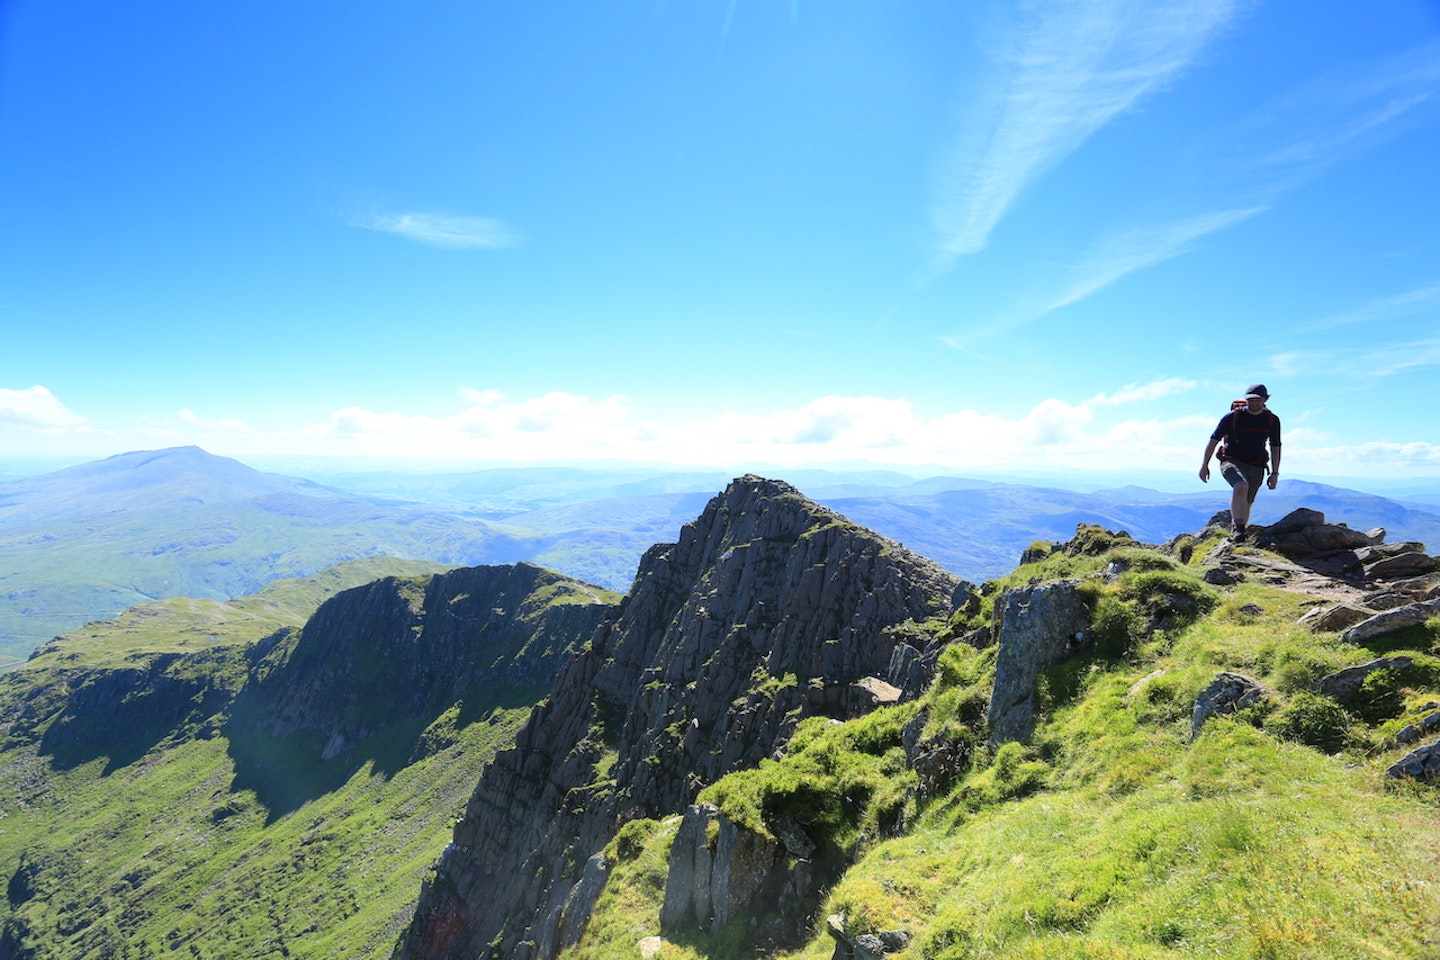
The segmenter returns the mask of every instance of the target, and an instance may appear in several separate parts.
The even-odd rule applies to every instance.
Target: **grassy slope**
[[[1440,696],[1440,621],[1393,636],[1377,650],[1352,648],[1294,625],[1305,598],[1251,582],[1223,592],[1200,583],[1193,569],[1137,570],[1109,586],[1094,580],[1099,651],[1047,671],[1041,684],[1046,713],[1031,742],[987,750],[977,722],[993,671],[993,652],[954,645],[942,660],[941,675],[925,699],[842,725],[802,726],[785,760],[727,778],[701,795],[739,821],[755,823],[760,809],[802,812],[856,856],[819,914],[844,913],[852,934],[904,929],[914,938],[899,958],[1422,958],[1440,955],[1440,806],[1435,788],[1390,781],[1382,772],[1406,750],[1393,742],[1399,727],[1431,712]],[[565,960],[616,960],[633,956],[639,939],[657,935],[668,847],[679,819],[632,824],[611,847],[617,864],[587,935]],[[899,730],[922,709],[928,711],[927,737],[943,732],[978,745],[973,760],[955,785],[917,804],[902,792],[915,781],[899,748]],[[1345,712],[1304,693],[1310,681],[1328,671],[1400,649],[1415,655],[1417,665]],[[1188,742],[1194,696],[1222,669],[1261,678],[1277,694],[1270,704],[1241,717],[1211,720],[1195,743]],[[1164,604],[1157,578],[1190,592],[1212,609],[1195,621],[1146,638],[1136,613]],[[713,939],[663,945],[663,960],[751,955],[743,922]],[[1106,558],[1057,558],[1016,571],[1006,582],[1094,572]],[[819,929],[796,957],[829,960],[835,943]],[[814,797],[814,787],[862,802],[850,812]],[[899,812],[907,826],[898,832],[880,828]],[[1329,755],[1304,741],[1340,746]]]
[[[0,870],[10,880],[7,900],[0,901],[0,919],[19,923],[22,943],[46,958],[187,956],[199,958],[386,958],[413,905],[423,875],[438,856],[487,759],[512,740],[529,709],[492,705],[462,726],[454,708],[426,730],[427,756],[387,777],[366,765],[339,787],[276,819],[250,790],[236,790],[232,749],[274,749],[274,742],[228,743],[221,717],[210,717],[133,759],[101,756],[70,764],[40,754],[35,744],[12,739],[0,749]],[[386,574],[419,574],[437,566],[375,559],[345,565],[312,578],[277,583],[258,596],[225,604],[174,601],[154,604],[55,643],[8,683],[11,697],[62,671],[111,666],[160,653],[206,651],[209,669],[238,683],[243,646],[281,626],[299,626],[321,601],[335,592]],[[289,764],[277,753],[275,772],[298,781],[325,777],[327,771]]]
[[[0,778],[7,796],[0,860],[9,865],[58,859],[62,869],[42,871],[38,887],[11,908],[30,931],[24,941],[46,959],[188,955],[197,958],[386,957],[408,917],[423,875],[438,856],[487,759],[512,739],[528,710],[497,711],[461,731],[445,730],[451,746],[386,778],[364,767],[340,788],[275,821],[250,791],[232,792],[233,769],[223,738],[198,739],[158,749],[141,761],[106,773],[104,758],[67,771],[45,770],[8,758]],[[37,796],[26,792],[42,775],[46,790]]]

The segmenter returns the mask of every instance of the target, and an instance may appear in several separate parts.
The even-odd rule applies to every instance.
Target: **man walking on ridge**
[[[1201,482],[1209,482],[1211,456],[1218,453],[1221,475],[1232,487],[1231,503],[1232,537],[1237,540],[1245,540],[1251,506],[1265,477],[1268,463],[1268,487],[1275,490],[1281,457],[1281,430],[1279,417],[1267,409],[1268,391],[1264,384],[1253,384],[1246,391],[1244,401],[1236,401],[1231,411],[1221,419],[1206,445],[1199,474]]]

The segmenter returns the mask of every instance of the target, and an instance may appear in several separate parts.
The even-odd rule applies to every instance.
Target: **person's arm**
[[[1199,473],[1199,478],[1204,482],[1208,482],[1210,474],[1210,461],[1219,441],[1217,437],[1211,437],[1206,445],[1202,460],[1202,464]]]
[[[1281,460],[1280,426],[1278,418],[1275,418],[1270,439],[1270,472],[1267,482],[1268,489],[1274,490],[1278,483],[1278,476]]]

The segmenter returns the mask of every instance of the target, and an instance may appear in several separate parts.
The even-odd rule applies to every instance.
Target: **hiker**
[[[1264,384],[1253,384],[1246,391],[1243,401],[1234,401],[1230,412],[1221,419],[1206,445],[1199,474],[1201,482],[1209,482],[1211,456],[1218,454],[1221,475],[1232,487],[1231,504],[1232,538],[1245,540],[1251,507],[1262,483],[1266,483],[1271,490],[1276,488],[1281,457],[1281,428],[1279,418],[1266,407],[1270,395]]]

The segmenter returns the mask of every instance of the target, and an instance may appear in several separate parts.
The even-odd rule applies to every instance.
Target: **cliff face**
[[[800,720],[813,715],[852,716],[876,704],[875,678],[885,678],[900,640],[898,625],[948,615],[955,600],[969,597],[964,584],[935,564],[822,508],[782,483],[747,476],[734,482],[671,544],[656,545],[643,557],[633,587],[613,618],[600,625],[586,650],[564,664],[549,698],[535,709],[512,750],[502,752],[485,771],[396,956],[411,960],[470,957],[492,948],[500,958],[550,958],[579,933],[603,878],[603,864],[594,859],[623,821],[682,812],[703,786],[734,770],[753,766],[784,744]]]
[[[320,759],[327,760],[369,750],[367,742],[381,731],[427,723],[454,704],[472,710],[514,699],[507,691],[536,694],[548,688],[565,657],[582,643],[613,608],[602,591],[532,564],[468,567],[418,579],[385,578],[338,594],[322,605],[297,635],[280,636],[255,651],[256,661],[236,705],[236,721],[277,738],[299,737],[322,745]]]

